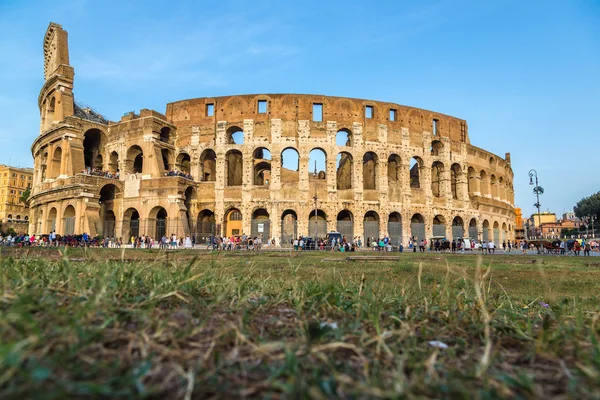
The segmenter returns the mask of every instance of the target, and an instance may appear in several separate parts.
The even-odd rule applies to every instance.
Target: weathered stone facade
[[[66,30],[51,23],[44,42],[46,82],[40,94],[41,134],[31,146],[35,162],[34,188],[31,198],[30,232],[87,233],[126,237],[133,235],[192,234],[202,238],[214,234],[260,234],[286,243],[293,235],[319,235],[336,229],[350,236],[391,236],[393,241],[406,243],[409,237],[466,236],[497,240],[513,239],[515,213],[512,171],[508,152],[504,159],[470,144],[466,121],[434,112],[384,102],[314,95],[280,94],[248,95],[191,99],[167,104],[165,115],[151,110],[128,114],[116,122],[107,121],[91,110],[77,107],[72,96],[74,69],[69,65]],[[120,173],[118,178],[81,173],[98,168],[104,175]],[[311,161],[311,151],[317,149],[320,154]],[[313,169],[317,160],[324,168]],[[292,161],[283,160],[292,152]]]

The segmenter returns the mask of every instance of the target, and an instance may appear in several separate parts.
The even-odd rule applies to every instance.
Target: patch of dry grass
[[[488,257],[403,254],[400,261],[378,263],[321,261],[344,255],[316,253],[299,254],[215,253],[180,252],[168,254],[148,251],[78,250],[57,257],[54,250],[2,253],[0,287],[0,397],[5,398],[170,398],[309,397],[313,398],[482,397],[553,397],[592,398],[600,389],[599,311],[597,287],[600,270],[583,258],[507,256]]]

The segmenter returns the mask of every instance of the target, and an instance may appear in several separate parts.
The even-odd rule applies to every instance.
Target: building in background
[[[21,168],[4,165],[0,165],[0,219],[4,232],[11,226],[17,233],[23,233],[27,232],[29,220],[29,207],[20,199],[28,189],[31,190],[33,181],[33,168]]]
[[[522,212],[521,208],[517,207],[515,209],[515,240],[521,240],[526,238],[525,233],[525,228],[524,221],[522,216]]]

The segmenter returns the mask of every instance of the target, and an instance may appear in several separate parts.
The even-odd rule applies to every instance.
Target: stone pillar
[[[298,187],[301,192],[305,192],[309,190],[309,180],[308,176],[309,172],[309,155],[304,153],[304,151],[299,152],[299,182]]]

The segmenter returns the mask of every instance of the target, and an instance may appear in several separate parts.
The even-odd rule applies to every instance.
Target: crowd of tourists
[[[84,169],[81,173],[86,175],[97,176],[113,179],[119,179],[119,175],[120,176],[118,171],[114,173],[107,171],[103,171],[102,169],[98,168],[92,168],[88,167]]]
[[[174,176],[182,177],[191,180],[193,180],[193,178],[191,174],[181,171],[179,171],[176,169],[172,170],[170,170],[165,172],[164,175],[165,176],[169,177]]]

